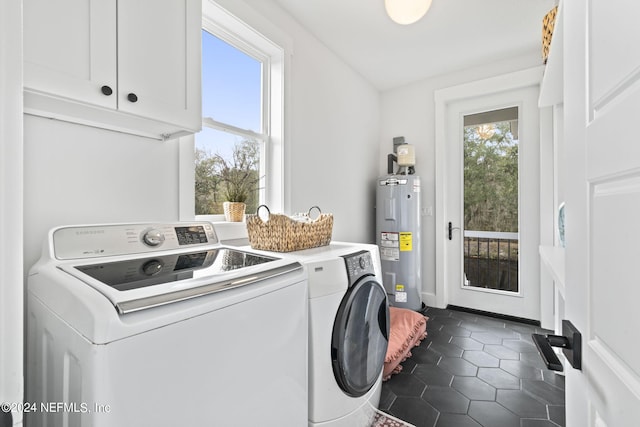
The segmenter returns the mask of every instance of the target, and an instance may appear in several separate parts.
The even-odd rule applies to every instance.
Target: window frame
[[[202,29],[256,59],[262,63],[262,89],[261,134],[203,117],[203,126],[262,140],[260,176],[264,176],[261,187],[260,201],[269,206],[272,211],[283,211],[285,198],[284,171],[285,87],[289,85],[285,77],[285,69],[288,64],[292,49],[289,38],[265,23],[264,19],[258,27],[269,31],[260,32],[235,16],[244,14],[232,14],[211,0],[204,0],[203,5]],[[195,170],[195,135],[181,138],[179,150],[179,176],[180,184],[179,207],[179,216],[181,220],[204,220],[216,222],[224,221],[224,215],[195,215]],[[256,17],[252,15],[252,23],[260,23],[255,21]]]

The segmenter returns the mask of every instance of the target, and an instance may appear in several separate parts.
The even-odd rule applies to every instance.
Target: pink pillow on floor
[[[390,307],[390,327],[389,342],[383,370],[383,380],[388,380],[392,374],[399,373],[402,369],[401,363],[411,356],[411,349],[419,344],[427,336],[426,327],[427,317],[417,312],[407,309],[394,307]]]

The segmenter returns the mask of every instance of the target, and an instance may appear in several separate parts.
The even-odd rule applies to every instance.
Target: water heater
[[[420,215],[420,178],[415,175],[389,175],[378,179],[376,185],[376,239],[380,250],[383,284],[389,297],[389,301],[392,306],[417,310],[422,309],[421,287],[421,245],[420,238],[421,234]]]

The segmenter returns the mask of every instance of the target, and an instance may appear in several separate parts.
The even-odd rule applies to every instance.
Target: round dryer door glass
[[[339,386],[347,394],[354,397],[362,396],[375,384],[382,371],[388,343],[389,323],[389,312],[386,294],[383,288],[378,282],[365,277],[358,282],[348,290],[340,305],[334,324],[331,350],[334,375]]]

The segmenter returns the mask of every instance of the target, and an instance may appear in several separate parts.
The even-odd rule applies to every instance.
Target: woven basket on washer
[[[282,214],[271,214],[265,205],[260,205],[255,214],[246,215],[246,223],[250,244],[253,249],[281,252],[288,252],[328,245],[331,241],[333,222],[333,215],[320,213],[318,217],[314,219],[309,218],[311,210],[318,207],[312,207],[307,214],[306,220],[297,220]],[[270,214],[265,221],[259,215],[260,208],[265,208]]]

